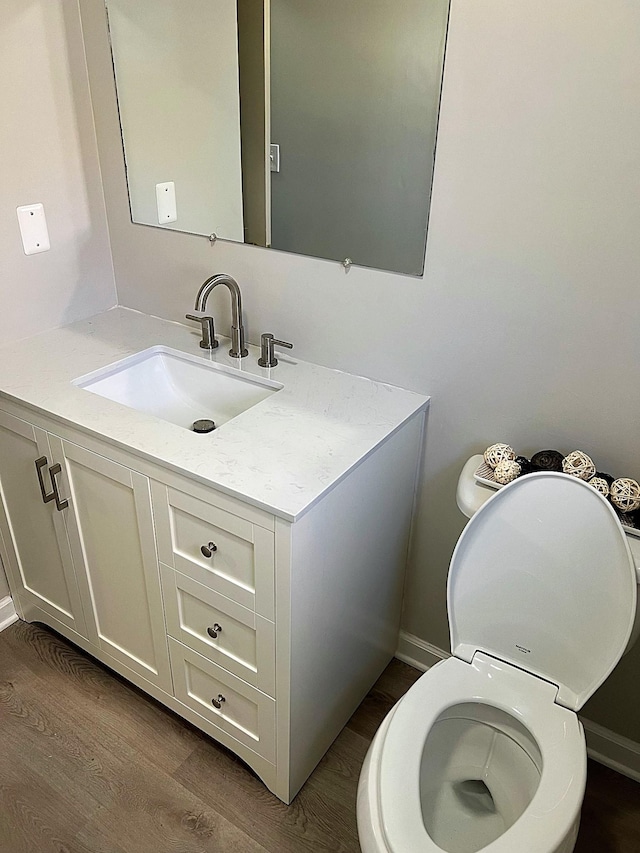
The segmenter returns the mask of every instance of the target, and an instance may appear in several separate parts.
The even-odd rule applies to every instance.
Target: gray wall
[[[0,78],[3,82],[0,145],[0,342],[6,343],[56,327],[115,305],[116,299],[107,228],[77,7],[61,0],[4,0],[0,17]],[[23,253],[15,207],[40,202],[45,206],[52,249],[45,253],[29,256]],[[0,563],[0,600],[9,592]]]
[[[297,356],[429,393],[433,398],[405,604],[404,629],[438,646],[448,648],[445,588],[449,558],[464,521],[455,504],[455,484],[465,458],[496,440],[508,440],[524,453],[545,447],[580,448],[593,454],[603,470],[639,477],[637,372],[640,361],[640,312],[637,308],[640,261],[640,98],[639,5],[622,0],[520,0],[453,0],[425,274],[418,279],[354,268],[347,274],[336,264],[223,242],[211,247],[205,239],[131,225],[105,47],[100,26],[100,0],[81,0],[87,26],[90,66],[115,267],[121,304],[176,320],[191,306],[197,287],[210,273],[224,271],[236,276],[243,288],[250,341],[266,330],[295,343]],[[622,735],[640,742],[640,645],[625,659],[588,707],[588,715]],[[222,296],[212,306],[221,321],[228,318],[229,306]]]
[[[437,118],[448,0],[349,0],[324,0],[319,4],[302,0],[271,0],[271,142],[280,144],[281,172],[272,174],[272,247],[339,261],[349,257],[356,263],[411,274],[422,273]]]
[[[108,0],[109,19],[119,90],[119,106],[125,142],[134,221],[158,226],[156,183],[175,182],[177,222],[164,226],[200,234],[216,233],[227,239],[243,240],[242,189],[240,154],[240,120],[236,0]],[[215,38],[216,50],[210,49]]]
[[[0,601],[4,598],[10,594],[10,593],[5,573],[4,568],[0,560]]]

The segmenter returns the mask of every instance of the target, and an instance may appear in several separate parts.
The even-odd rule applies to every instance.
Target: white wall
[[[107,85],[99,0],[81,0],[90,48],[90,65],[118,285],[122,304],[178,320],[190,309],[198,286],[208,274],[225,271],[237,277],[242,287],[251,342],[264,330],[294,342],[298,356],[432,394],[425,466],[407,590],[404,623],[406,630],[441,647],[448,647],[445,590],[448,562],[463,520],[455,505],[455,482],[465,458],[496,440],[509,440],[522,453],[553,446],[566,451],[577,447],[593,454],[602,470],[639,477],[637,372],[640,361],[640,312],[637,308],[640,261],[640,50],[640,5],[621,0],[520,0],[453,0],[425,276],[420,279],[356,269],[347,274],[336,264],[230,244],[211,246],[203,239],[130,225],[111,89]],[[588,716],[626,736],[640,742],[640,680],[637,676],[640,649],[635,648],[588,707]],[[223,294],[212,306],[221,320],[229,317]]]
[[[116,299],[106,220],[84,62],[77,6],[60,0],[3,0],[0,18],[0,78],[2,82],[2,126],[0,136],[0,342],[5,343],[42,332],[115,305]],[[23,254],[15,207],[38,202],[45,204],[52,250],[28,257]],[[9,592],[0,563],[0,600]]]
[[[2,84],[2,130],[0,134],[0,301],[0,340],[5,342],[35,334],[112,306],[116,300],[105,214],[78,19],[76,4],[55,0],[4,0],[0,20],[0,77]],[[15,207],[38,202],[44,203],[50,233],[51,251],[27,257],[23,254]]]

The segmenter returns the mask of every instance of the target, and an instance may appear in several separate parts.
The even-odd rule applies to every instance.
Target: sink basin
[[[74,385],[137,410],[190,429],[196,421],[204,419],[214,421],[217,428],[284,387],[279,383],[244,374],[237,370],[162,346],[156,346],[73,380]]]

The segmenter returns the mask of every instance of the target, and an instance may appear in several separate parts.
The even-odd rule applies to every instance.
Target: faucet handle
[[[186,314],[184,318],[201,323],[202,333],[202,339],[200,342],[200,348],[211,350],[218,347],[219,343],[215,337],[214,317],[198,312],[198,314]]]
[[[278,363],[278,359],[275,357],[274,350],[275,345],[292,350],[294,345],[288,342],[279,340],[274,338],[273,334],[267,333],[261,334],[261,356],[258,360],[258,366],[270,368],[275,367]]]

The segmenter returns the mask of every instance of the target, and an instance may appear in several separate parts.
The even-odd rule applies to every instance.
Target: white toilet
[[[429,669],[391,710],[375,736],[361,771],[356,814],[362,853],[569,853],[574,850],[586,780],[586,744],[577,712],[613,670],[629,643],[636,614],[636,571],[624,532],[612,507],[588,484],[561,473],[538,473],[519,479],[497,492],[474,515],[458,541],[449,569],[448,606],[453,657]]]

